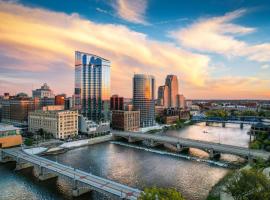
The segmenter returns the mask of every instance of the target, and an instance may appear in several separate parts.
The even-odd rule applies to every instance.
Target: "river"
[[[145,151],[140,149],[132,148],[109,142],[90,146],[83,147],[71,150],[63,154],[47,156],[48,158],[97,175],[111,179],[124,184],[142,189],[148,186],[173,187],[182,193],[187,200],[204,200],[213,186],[223,177],[228,173],[229,169],[202,162],[189,160],[182,158]],[[60,177],[57,181],[43,182],[38,182],[33,174],[36,173],[29,170],[18,172],[13,171],[15,165],[11,163],[10,164],[0,165],[0,199],[16,200],[21,199],[72,199],[70,194],[72,185],[71,181]],[[247,132],[250,126],[246,126],[241,130],[238,125],[229,124],[225,129],[218,125],[214,126],[206,126],[203,124],[196,124],[177,131],[167,131],[165,135],[211,141],[241,146],[247,146],[249,139]],[[108,199],[108,198],[96,192],[93,192],[78,199]],[[191,155],[204,158],[208,157],[207,153],[194,149],[190,150]],[[222,155],[221,160],[226,161],[238,160],[238,157],[227,155]]]

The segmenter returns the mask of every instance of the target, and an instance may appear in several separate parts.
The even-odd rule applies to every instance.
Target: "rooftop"
[[[7,131],[15,130],[19,130],[20,128],[14,126],[9,124],[0,123],[0,132]]]

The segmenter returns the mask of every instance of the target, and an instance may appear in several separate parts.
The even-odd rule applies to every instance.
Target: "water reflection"
[[[230,170],[198,162],[164,155],[162,155],[109,143],[104,143],[71,150],[64,154],[47,156],[48,158],[97,175],[111,179],[124,184],[142,189],[146,186],[174,187],[182,193],[187,200],[204,200],[208,194],[209,190]],[[32,171],[22,175],[21,172],[14,172],[12,166],[0,165],[0,199],[71,199],[70,193],[72,186],[71,181],[61,177],[54,183],[47,183],[49,182],[39,183],[32,175]],[[244,129],[240,129],[238,125],[229,125],[225,128],[214,126],[206,126],[200,124],[187,127],[180,131],[168,131],[166,135],[218,142],[220,138],[220,143],[243,146],[247,146],[249,138],[247,134],[249,127],[245,125]],[[108,199],[95,191],[89,195],[84,196],[83,199]],[[200,156],[209,156],[197,150],[191,150],[192,154],[197,151]],[[221,159],[228,159],[223,154]]]

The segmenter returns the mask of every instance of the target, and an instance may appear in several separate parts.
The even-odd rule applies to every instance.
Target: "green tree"
[[[224,118],[228,117],[229,113],[227,111],[223,110],[210,110],[205,113],[207,117],[219,117]]]
[[[145,188],[144,191],[139,198],[139,200],[184,200],[183,196],[178,192],[174,189],[170,188],[169,189],[163,188],[151,187],[153,188]]]
[[[254,170],[241,170],[234,174],[230,177],[225,185],[225,192],[229,194],[236,200],[269,200],[270,198],[270,182],[267,178],[261,171],[252,169]]]
[[[27,138],[24,140],[24,144],[27,146],[32,146],[33,144],[33,139],[29,138]]]

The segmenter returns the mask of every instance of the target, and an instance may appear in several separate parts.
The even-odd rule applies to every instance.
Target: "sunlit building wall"
[[[158,102],[157,102],[159,106],[163,106],[164,108],[168,108],[169,106],[169,89],[167,85],[163,85],[165,86],[159,86],[158,91]]]
[[[107,120],[109,119],[110,95],[110,61],[95,55],[90,54],[77,51],[75,53],[75,108],[77,108],[83,116],[87,117],[90,120],[96,121]]]
[[[140,112],[140,125],[141,127],[145,127],[154,126],[155,124],[155,79],[153,76],[149,75],[139,74],[135,74],[133,78],[133,102],[134,110],[139,110]]]
[[[166,78],[165,85],[169,86],[168,87],[168,94],[169,98],[168,98],[169,103],[169,107],[178,107],[178,96],[177,98],[178,92],[178,80],[176,75],[168,75]]]

